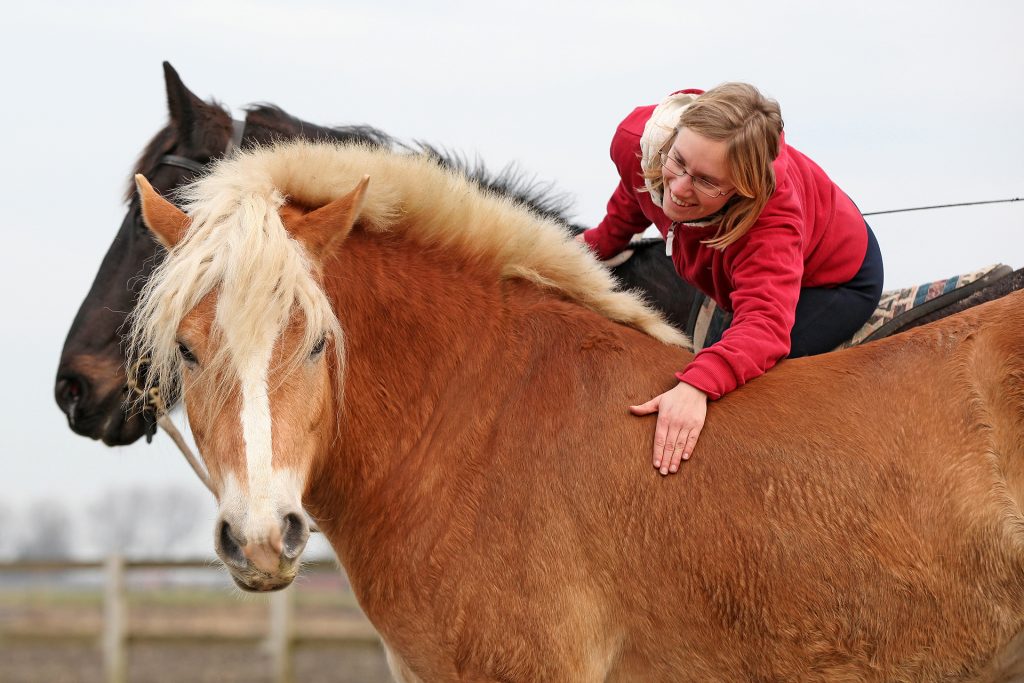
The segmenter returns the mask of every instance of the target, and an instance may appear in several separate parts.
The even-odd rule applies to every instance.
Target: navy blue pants
[[[802,288],[796,311],[795,322],[791,335],[791,351],[788,357],[796,357],[814,355],[830,351],[849,339],[867,322],[879,303],[883,285],[883,264],[879,246],[870,226],[866,226],[868,237],[868,246],[864,261],[860,269],[849,282],[834,287]]]

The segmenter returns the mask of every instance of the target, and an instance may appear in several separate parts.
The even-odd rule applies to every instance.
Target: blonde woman
[[[733,314],[731,325],[719,341],[699,352],[690,364],[676,373],[677,385],[643,404],[629,408],[637,416],[658,412],[652,462],[662,475],[673,473],[692,454],[706,417],[707,404],[772,368],[780,359],[828,352],[853,335],[877,307],[882,287],[883,269],[879,246],[856,206],[814,162],[785,142],[779,105],[746,83],[726,83],[706,92],[684,89],[657,106],[637,107],[617,128],[610,149],[621,180],[608,204],[606,218],[579,237],[605,260],[623,250],[631,237],[653,224],[660,230],[679,275]]]

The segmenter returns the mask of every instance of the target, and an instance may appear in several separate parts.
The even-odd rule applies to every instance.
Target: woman
[[[836,348],[866,322],[881,298],[883,271],[879,246],[856,206],[815,163],[785,142],[779,105],[746,83],[726,83],[708,91],[686,90],[673,94],[662,105],[636,108],[618,127],[610,149],[621,179],[601,223],[579,236],[604,260],[624,250],[630,238],[653,223],[661,231],[678,273],[733,314],[731,325],[718,342],[700,351],[689,365],[676,374],[677,385],[643,404],[629,407],[635,416],[658,412],[652,462],[662,475],[672,473],[692,454],[706,416],[707,403],[771,369],[781,358],[818,354]]]

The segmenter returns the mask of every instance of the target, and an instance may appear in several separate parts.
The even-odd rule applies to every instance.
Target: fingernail
[[[663,475],[667,475],[668,473],[668,469],[667,467],[663,467],[662,469],[661,467],[660,473]]]
[[[678,466],[677,465],[673,465],[670,469],[671,472],[673,473],[677,472],[678,468]]]
[[[684,453],[682,457],[683,460],[688,460],[690,456],[690,454],[688,453]]]

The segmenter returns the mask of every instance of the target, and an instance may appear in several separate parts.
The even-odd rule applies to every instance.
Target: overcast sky
[[[747,80],[781,102],[788,142],[815,159],[865,211],[1024,196],[1024,96],[1023,2],[1002,2],[622,2],[480,2],[235,2],[203,1],[74,3],[39,0],[7,7],[0,31],[0,67],[4,91],[0,128],[5,133],[3,179],[2,358],[6,367],[0,400],[3,469],[0,504],[20,511],[39,498],[56,494],[79,506],[116,486],[173,482],[200,486],[163,434],[153,444],[111,449],[72,434],[52,398],[52,382],[67,329],[124,214],[121,198],[133,161],[167,116],[160,61],[170,60],[192,91],[238,110],[247,103],[271,102],[302,118],[320,124],[370,123],[402,138],[419,138],[482,159],[496,169],[512,161],[573,196],[579,221],[596,224],[616,179],[607,148],[616,123],[635,106],[658,101],[671,90]],[[872,219],[886,262],[887,288],[923,283],[997,262],[1024,267],[1023,203],[903,214]]]

